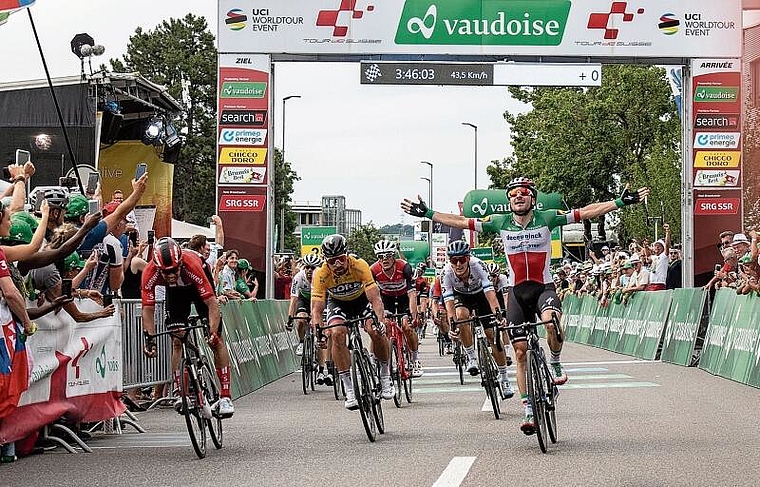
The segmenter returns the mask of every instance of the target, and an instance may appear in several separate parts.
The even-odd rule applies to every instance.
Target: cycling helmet
[[[88,213],[89,209],[89,205],[88,201],[86,197],[80,194],[75,194],[70,198],[66,206],[66,210],[65,219],[76,219]]]
[[[500,268],[498,264],[494,262],[492,262],[488,264],[487,265],[488,274],[495,275],[500,273]]]
[[[322,264],[322,260],[318,255],[313,253],[309,253],[303,257],[302,261],[303,261],[304,266],[311,267],[317,267]]]
[[[333,234],[324,238],[321,245],[322,255],[326,258],[336,257],[337,256],[347,254],[347,243],[345,237],[339,234]]]
[[[375,255],[378,255],[386,253],[391,253],[391,252],[395,253],[397,250],[397,246],[395,242],[385,239],[377,242],[374,246],[374,251]]]
[[[153,249],[153,262],[158,269],[165,270],[179,267],[181,262],[182,250],[175,240],[169,237],[163,237],[156,242]]]
[[[418,271],[423,271],[427,270],[427,264],[424,262],[419,262],[416,267]]]
[[[450,243],[447,248],[447,255],[451,257],[452,256],[465,256],[470,254],[470,247],[468,243],[462,240],[457,240]]]
[[[506,190],[507,194],[508,192],[515,188],[521,187],[528,188],[531,192],[534,198],[537,198],[538,193],[537,188],[535,184],[531,179],[524,177],[518,177],[511,180],[507,186]]]
[[[43,197],[47,201],[50,208],[59,208],[64,209],[67,207],[69,199],[67,193],[58,188],[45,189],[42,193]],[[30,199],[34,208],[36,206],[36,201],[37,193],[35,192]]]

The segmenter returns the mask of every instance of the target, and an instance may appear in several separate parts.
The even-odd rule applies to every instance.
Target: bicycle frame
[[[407,402],[411,404],[413,395],[412,382],[412,363],[410,353],[411,351],[406,336],[403,332],[401,320],[409,315],[403,313],[396,314],[386,314],[385,318],[390,323],[389,326],[391,345],[391,378],[396,384],[396,393],[394,397],[394,402],[397,407],[401,408],[401,384],[403,381],[403,386]],[[394,368],[394,357],[396,363]]]
[[[494,358],[490,349],[490,345],[481,320],[496,318],[493,314],[483,316],[479,316],[473,311],[470,318],[452,322],[456,326],[464,324],[469,324],[472,330],[473,340],[477,350],[477,355],[480,368],[481,384],[485,389],[487,397],[490,399],[495,419],[499,419],[501,414],[500,407],[500,401],[502,397],[502,386],[498,374],[498,369]],[[501,349],[500,334],[494,329],[494,338],[497,348]]]

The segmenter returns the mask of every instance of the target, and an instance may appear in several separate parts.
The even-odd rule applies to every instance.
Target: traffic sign
[[[602,77],[601,64],[578,64],[518,63],[448,63],[426,62],[366,62],[360,62],[360,83],[370,85],[449,85],[472,86],[600,86]]]

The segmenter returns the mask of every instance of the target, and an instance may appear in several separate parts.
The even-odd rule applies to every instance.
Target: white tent
[[[207,238],[214,239],[215,235],[214,231],[209,228],[173,219],[172,220],[172,227],[171,234],[172,238],[184,240],[190,239],[193,236],[199,234],[205,235]]]

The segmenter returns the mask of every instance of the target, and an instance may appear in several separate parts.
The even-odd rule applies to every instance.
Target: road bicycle
[[[481,384],[484,388],[491,403],[495,419],[499,420],[501,412],[500,407],[500,402],[503,397],[503,387],[500,379],[497,365],[491,351],[488,339],[482,324],[482,320],[492,320],[497,317],[493,314],[478,316],[476,312],[472,312],[471,317],[464,320],[454,320],[453,325],[457,326],[469,324],[472,328],[476,349],[481,378]],[[494,335],[496,346],[500,351],[502,349],[499,330],[494,330]]]
[[[402,384],[407,403],[411,403],[413,396],[413,379],[412,372],[414,364],[411,359],[411,353],[407,338],[402,329],[402,320],[409,315],[404,313],[394,314],[386,313],[385,317],[388,321],[391,347],[390,366],[391,378],[395,385],[394,405],[399,409],[402,405]]]
[[[373,326],[377,326],[377,318],[373,317],[362,317],[344,321],[340,323],[319,327],[320,333],[327,328],[345,327],[348,331],[348,346],[351,362],[350,370],[354,391],[359,407],[360,414],[365,431],[370,442],[375,442],[377,432],[384,434],[385,428],[382,407],[381,386],[379,373],[367,350],[363,345],[360,331],[360,327],[369,319],[373,320]]]
[[[526,357],[526,386],[536,426],[535,430],[540,449],[543,453],[547,453],[547,438],[553,443],[557,442],[556,404],[559,391],[558,387],[554,384],[553,375],[547,362],[544,350],[540,344],[537,327],[553,324],[558,331],[557,338],[561,342],[563,338],[559,322],[555,314],[547,321],[528,322],[503,328],[524,330],[527,336],[528,349]]]
[[[310,322],[310,317],[296,318],[306,320],[307,325],[304,337],[301,360],[302,389],[304,394],[307,395],[309,390],[315,391],[315,385],[317,372],[316,359],[316,351],[314,335]]]
[[[155,337],[166,335],[179,339],[181,343],[180,380],[180,390],[182,405],[181,413],[184,415],[187,428],[194,451],[199,458],[204,458],[206,454],[207,431],[216,449],[221,449],[223,445],[223,438],[222,417],[218,412],[218,403],[220,399],[220,390],[214,370],[211,366],[207,357],[200,349],[195,331],[201,329],[207,338],[210,333],[208,321],[197,316],[189,316],[186,324],[169,325],[166,331],[150,336]]]

